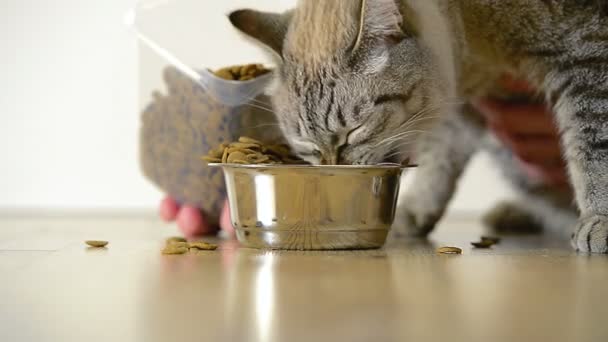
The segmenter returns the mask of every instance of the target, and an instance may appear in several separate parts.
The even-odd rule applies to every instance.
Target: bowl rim
[[[407,169],[418,168],[417,164],[404,165],[387,163],[386,164],[368,165],[314,165],[280,164],[246,164],[224,163],[208,163],[207,165],[211,167],[225,167],[249,169],[307,169],[333,170],[337,169],[342,170],[349,169],[353,170],[396,169],[402,170]]]

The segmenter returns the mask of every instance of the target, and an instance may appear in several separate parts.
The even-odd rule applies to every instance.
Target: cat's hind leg
[[[534,215],[519,201],[504,201],[499,203],[483,215],[482,220],[483,225],[493,233],[502,234],[535,234],[540,233],[543,229],[542,225],[539,219]]]
[[[557,198],[566,198],[567,195],[559,193],[547,188],[547,192],[539,192],[538,189],[525,193],[521,193],[518,199],[508,202],[504,202],[500,203],[486,214],[482,218],[484,225],[494,233],[503,234],[534,234],[542,232],[546,232],[561,238],[568,238],[568,233],[576,222],[578,214],[574,207]]]
[[[542,180],[535,180],[525,173],[512,151],[490,135],[485,139],[483,146],[498,166],[501,172],[511,185],[517,197],[509,201],[500,203],[481,218],[485,226],[494,232],[505,234],[515,234],[538,233],[542,231],[546,231],[559,236],[568,236],[568,232],[576,221],[577,213],[573,201],[572,195],[568,188],[558,187],[544,184]]]

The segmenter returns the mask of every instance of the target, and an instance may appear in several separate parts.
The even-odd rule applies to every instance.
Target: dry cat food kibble
[[[166,246],[177,247],[182,247],[189,248],[189,243],[187,242],[179,242],[173,241],[168,243],[167,242]]]
[[[218,248],[218,246],[217,245],[204,242],[200,241],[195,241],[197,242],[192,242],[188,243],[188,247],[192,250],[192,249],[199,250],[214,250]]]
[[[108,245],[108,241],[93,240],[89,240],[84,242],[86,243],[86,244],[92,247],[98,248],[102,248]]]
[[[214,250],[218,248],[218,245],[213,244],[200,241],[187,242],[187,240],[183,238],[179,237],[172,237],[167,239],[166,240],[166,244],[163,250],[162,249],[162,254],[170,255],[183,254],[187,253],[189,251]]]
[[[489,248],[496,244],[500,242],[500,238],[494,237],[482,236],[479,242],[470,242],[472,243],[470,244],[476,248],[484,249]]]
[[[482,249],[486,249],[491,247],[495,244],[491,242],[486,240],[483,240],[479,242],[471,242],[471,245],[475,247],[476,248]]]
[[[482,242],[486,241],[491,243],[494,244],[498,244],[500,242],[500,238],[496,237],[482,236],[481,239]]]
[[[266,74],[272,70],[266,68],[261,64],[249,64],[247,65],[237,66],[233,66],[222,68],[214,72],[216,76],[226,80],[245,81],[251,80],[262,75]]]
[[[166,243],[168,244],[178,242],[187,242],[187,240],[185,238],[181,237],[170,237],[166,239]]]
[[[162,254],[168,255],[183,254],[187,252],[188,252],[188,247],[183,245],[172,244],[168,244],[162,251]]]
[[[287,145],[277,144],[270,144],[268,145],[254,139],[246,137],[241,137],[238,141],[230,144],[222,144],[217,148],[209,151],[208,155],[201,158],[210,163],[252,164],[306,164],[306,162],[294,156]]]
[[[463,250],[457,247],[441,247],[437,249],[437,253],[442,254],[461,254]]]

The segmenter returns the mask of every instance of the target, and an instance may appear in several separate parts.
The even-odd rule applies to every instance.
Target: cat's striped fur
[[[443,213],[466,163],[479,146],[488,146],[503,163],[512,164],[512,158],[483,128],[483,122],[467,103],[479,97],[496,93],[494,86],[500,74],[510,73],[527,79],[542,92],[553,109],[559,126],[580,216],[573,238],[573,247],[586,252],[608,253],[608,18],[605,14],[608,0],[556,0],[301,0],[296,9],[279,16],[247,10],[234,12],[229,18],[237,28],[270,46],[280,58],[280,66],[272,92],[274,104],[284,132],[296,151],[313,162],[367,164],[415,155],[420,165],[416,180],[404,200],[399,217],[408,233],[427,234]],[[544,219],[556,218],[552,213],[574,213],[562,196],[517,174],[512,165],[505,165],[511,177]]]

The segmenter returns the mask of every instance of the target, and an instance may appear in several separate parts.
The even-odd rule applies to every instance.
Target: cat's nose
[[[347,164],[344,159],[343,156],[341,156],[339,151],[335,151],[337,152],[323,154],[321,160],[322,165],[345,165]]]
[[[339,159],[339,157],[337,153],[324,153],[322,156],[321,160],[321,164],[324,165],[338,165]]]
[[[323,156],[321,160],[321,164],[324,165],[337,165],[337,157],[333,155],[328,155],[330,156]]]

